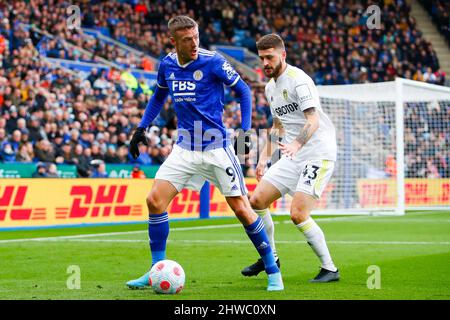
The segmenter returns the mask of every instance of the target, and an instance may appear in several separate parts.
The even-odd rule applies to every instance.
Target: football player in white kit
[[[337,149],[334,125],[322,110],[317,89],[312,79],[302,70],[286,63],[286,53],[283,40],[277,34],[270,34],[262,37],[257,43],[258,54],[263,64],[265,75],[271,78],[265,88],[265,94],[273,116],[273,125],[269,134],[283,136],[282,142],[277,142],[283,156],[265,172],[273,147],[270,137],[264,147],[257,165],[256,173],[259,183],[250,199],[251,207],[262,217],[273,250],[275,253],[274,234],[274,225],[268,208],[275,200],[288,193],[293,196],[290,212],[291,220],[304,235],[308,243],[320,260],[321,264],[320,273],[310,282],[327,282],[339,280],[339,271],[335,266],[329,252],[323,232],[310,215],[332,175],[337,155]],[[264,270],[263,262],[259,260],[241,271],[244,276],[253,276]]]

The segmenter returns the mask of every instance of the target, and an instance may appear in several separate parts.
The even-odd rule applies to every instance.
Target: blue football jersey
[[[186,149],[193,150],[201,150],[225,147],[230,143],[222,119],[224,104],[224,85],[233,86],[239,81],[239,75],[224,57],[216,52],[199,49],[198,58],[183,65],[179,64],[176,53],[170,53],[160,63],[157,79],[157,85],[161,88],[168,88],[173,101],[178,120],[178,137],[177,144]]]

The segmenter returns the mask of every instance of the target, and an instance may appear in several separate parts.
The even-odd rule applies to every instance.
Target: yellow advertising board
[[[153,180],[110,179],[0,179],[0,228],[8,227],[49,226],[113,222],[145,221],[148,215],[145,200],[146,196],[152,185]]]
[[[153,179],[0,179],[0,229],[5,228],[74,225],[125,222],[140,222],[147,221],[148,215],[145,199],[153,184]],[[406,205],[411,207],[418,206],[450,206],[450,179],[405,179]],[[391,207],[395,205],[396,194],[395,181],[386,179],[360,179],[357,184],[359,203],[362,208],[379,207]],[[200,213],[200,194],[196,191],[184,189],[170,204],[167,210],[171,219],[178,218],[198,218]],[[217,188],[211,184],[210,189],[210,217],[227,216],[234,216],[225,199]],[[324,192],[318,204],[318,209],[326,207],[327,199],[334,190],[334,186],[330,183]],[[282,207],[289,208],[290,204],[290,198],[284,198],[274,203],[270,209],[275,210]],[[248,190],[251,194],[257,185],[256,179],[248,178],[246,182]]]
[[[450,179],[405,179],[405,201],[406,207],[446,206],[450,207]],[[397,195],[396,182],[394,179],[360,179],[357,184],[358,190],[359,203],[362,208],[387,207],[394,207]]]
[[[153,179],[0,179],[0,228],[52,226],[125,222],[131,222],[148,221],[148,212],[145,199],[153,184]],[[185,189],[176,196],[167,209],[171,218],[198,218],[200,211],[200,193],[195,191]],[[210,185],[210,216],[235,216],[218,189]],[[248,179],[248,189],[253,190],[256,186],[256,180]]]

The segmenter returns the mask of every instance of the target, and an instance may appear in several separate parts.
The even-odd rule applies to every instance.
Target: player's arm
[[[168,88],[165,88],[157,86],[154,93],[148,103],[144,112],[144,114],[138,126],[140,128],[146,129],[152,122],[157,116],[160,112],[164,104],[169,92]]]
[[[284,128],[281,122],[277,117],[273,117],[273,123],[272,127],[268,129],[267,134],[266,142],[263,147],[261,151],[256,169],[256,177],[259,182],[264,174],[265,169],[273,153],[277,149],[277,145],[274,141],[279,141],[279,137],[284,136]]]
[[[147,139],[145,134],[145,130],[156,117],[160,112],[163,107],[169,91],[168,88],[157,86],[154,93],[148,103],[144,113],[143,117],[134,133],[132,138],[130,142],[130,152],[134,159],[138,158],[140,154],[139,149],[139,143],[141,142],[146,145],[148,145]]]
[[[231,87],[235,92],[240,101],[241,117],[241,126],[242,130],[239,130],[238,134],[236,138],[234,147],[235,151],[238,155],[241,154],[247,155],[252,148],[251,135],[251,120],[252,106],[251,104],[252,100],[251,91],[247,84],[241,79],[238,79],[235,85]]]
[[[145,135],[145,130],[156,117],[160,112],[163,106],[169,90],[166,88],[156,87],[155,91],[148,103],[143,116],[140,123],[134,133],[132,138],[130,142],[130,152],[134,159],[138,158],[140,153],[138,144],[141,142],[146,145],[148,145],[147,139]]]
[[[251,128],[251,124],[252,104],[251,106],[252,98],[251,91],[248,85],[240,78],[239,78],[235,84],[230,87],[235,91],[237,95],[240,100],[241,118],[241,126],[245,133]]]
[[[250,151],[252,147],[251,140],[251,131],[252,99],[251,91],[248,85],[241,79],[239,75],[225,58],[216,52],[215,58],[215,66],[213,71],[219,81],[228,86],[235,92],[240,101],[241,117],[241,126],[242,130],[239,132],[235,141],[235,152],[238,154],[243,154],[247,155]]]
[[[296,137],[291,143],[287,144],[279,142],[278,143],[283,154],[289,157],[294,157],[297,152],[308,142],[314,133],[315,133],[319,126],[319,116],[317,112],[315,107],[311,107],[304,110],[303,112],[306,119],[306,123],[301,129],[299,133]]]

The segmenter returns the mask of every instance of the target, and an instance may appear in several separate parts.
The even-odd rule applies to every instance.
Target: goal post
[[[335,125],[338,148],[338,156],[333,177],[324,192],[313,214],[378,214],[403,215],[406,209],[441,209],[450,207],[450,180],[450,152],[450,88],[406,79],[398,78],[395,81],[363,84],[318,86],[322,107]],[[291,196],[285,196],[273,205],[272,210],[274,214],[289,214]]]

